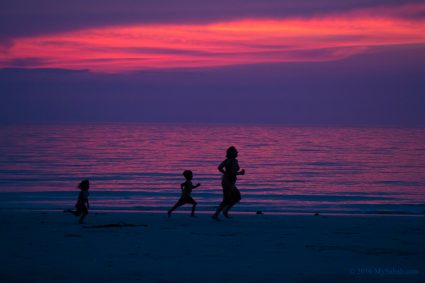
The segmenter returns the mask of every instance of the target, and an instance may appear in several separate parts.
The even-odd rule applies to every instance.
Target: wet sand
[[[87,216],[86,224],[80,225],[74,216],[58,212],[15,212],[2,210],[0,216],[2,225],[1,242],[2,259],[0,266],[0,282],[217,282],[425,282],[425,217],[401,216],[251,215],[236,215],[231,219],[214,222],[207,213],[191,219],[187,213],[175,213],[169,220],[165,214],[135,213],[92,213]]]

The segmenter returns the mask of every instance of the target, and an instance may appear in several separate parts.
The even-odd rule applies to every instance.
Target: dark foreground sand
[[[0,282],[74,282],[230,282],[425,282],[425,217],[375,216],[251,215],[236,215],[233,219],[214,222],[209,215],[201,214],[195,220],[186,214],[175,214],[170,220],[163,214],[133,213],[92,213],[88,216],[86,225],[79,225],[73,216],[59,212],[17,212],[1,211],[1,247]],[[122,225],[126,223],[140,226]]]

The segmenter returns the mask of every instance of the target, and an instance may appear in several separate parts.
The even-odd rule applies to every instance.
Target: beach
[[[319,215],[309,214],[301,215],[235,214],[232,219],[222,219],[218,222],[212,220],[210,214],[199,214],[197,218],[191,218],[187,212],[175,213],[168,219],[165,213],[92,212],[87,216],[85,225],[80,225],[74,216],[60,212],[15,211],[1,210],[0,217],[2,225],[1,242],[2,257],[0,267],[0,282],[219,282],[425,282],[425,224],[423,216],[393,216]]]
[[[341,0],[264,1],[193,0],[129,1],[0,0],[0,173],[0,283],[418,283],[425,283],[425,1]]]

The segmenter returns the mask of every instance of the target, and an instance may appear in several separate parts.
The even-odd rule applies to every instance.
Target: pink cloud
[[[28,68],[49,68],[86,69],[97,72],[122,72],[151,69],[210,67],[244,64],[290,62],[311,62],[339,60],[383,46],[421,44],[425,44],[425,21],[415,15],[425,11],[425,4],[407,5],[406,6],[373,8],[311,18],[253,19],[245,19],[204,24],[142,24],[85,29],[77,31],[51,35],[28,37],[15,39],[11,45],[0,51],[0,67],[23,67],[15,64],[29,57],[24,66]]]

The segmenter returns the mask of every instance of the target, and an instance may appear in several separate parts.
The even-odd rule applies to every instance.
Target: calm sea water
[[[77,183],[85,177],[91,180],[91,200],[92,210],[164,211],[176,202],[180,193],[180,185],[184,180],[181,172],[186,169],[194,171],[194,183],[199,182],[203,185],[192,193],[201,211],[212,211],[221,199],[220,173],[216,170],[218,165],[224,158],[226,148],[234,144],[239,150],[239,163],[248,173],[238,179],[238,188],[242,191],[243,201],[233,209],[240,212],[258,211],[272,212],[368,213],[419,214],[425,213],[425,129],[359,128],[314,128],[242,125],[238,126],[212,125],[151,124],[82,124],[10,126],[0,126],[0,209],[10,209],[59,210],[73,206],[78,193]],[[180,210],[188,211],[189,207]]]

